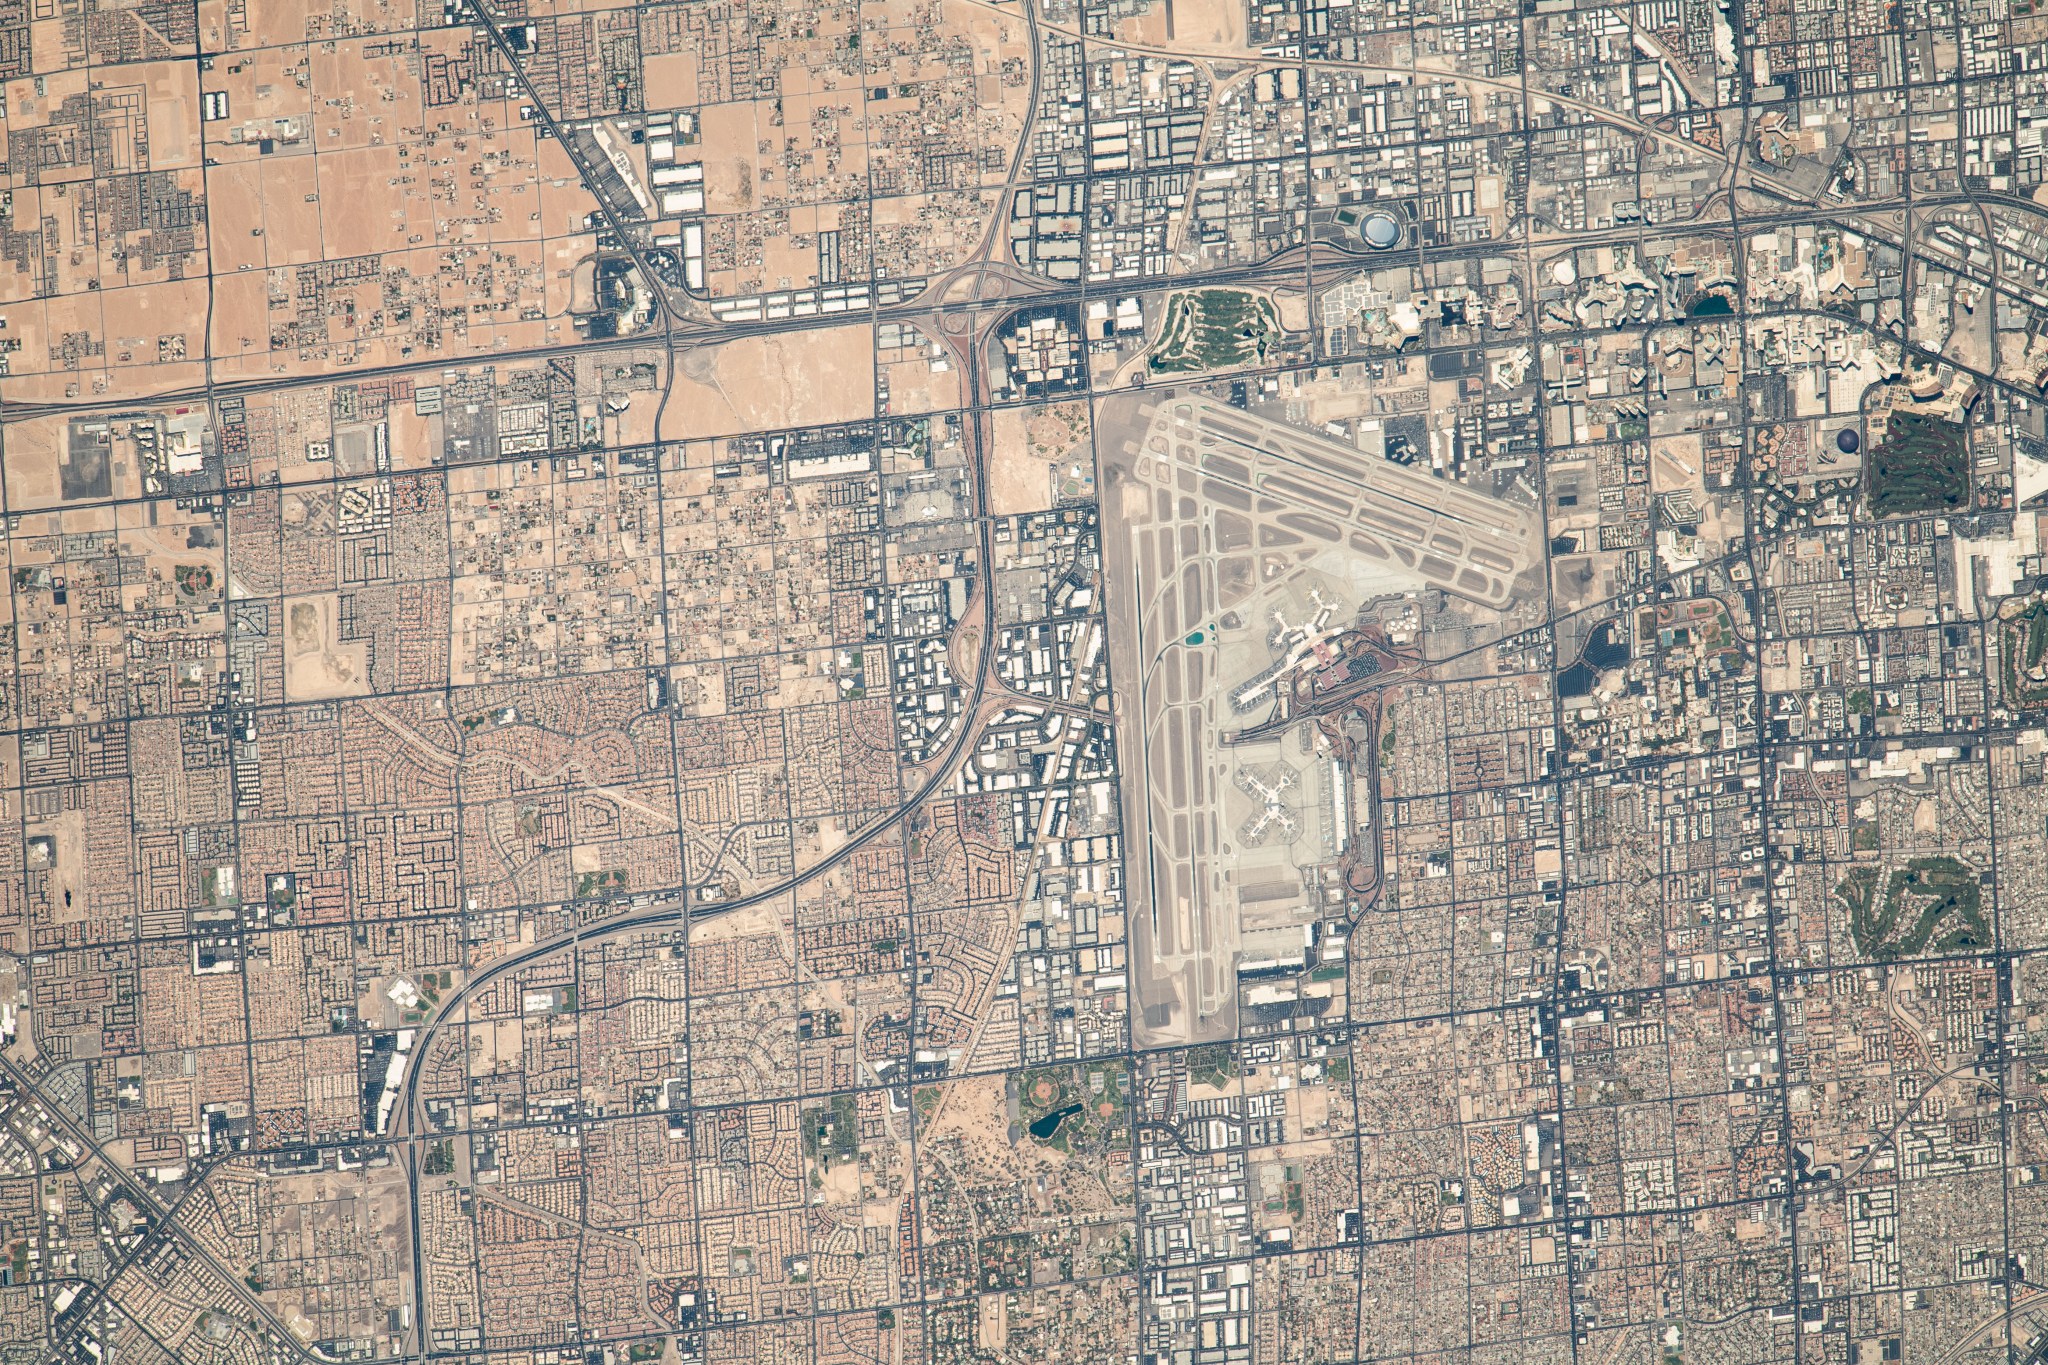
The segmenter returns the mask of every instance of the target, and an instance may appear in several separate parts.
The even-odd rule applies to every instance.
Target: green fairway
[[[1277,344],[1281,331],[1275,306],[1268,298],[1246,291],[1220,288],[1178,293],[1169,298],[1160,335],[1149,361],[1155,372],[1187,372],[1266,362]]]

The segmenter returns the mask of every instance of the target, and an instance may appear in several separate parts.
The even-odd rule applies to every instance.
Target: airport
[[[1155,1044],[1192,1044],[1235,1035],[1240,973],[1306,936],[1336,884],[1315,869],[1334,862],[1354,833],[1355,786],[1302,726],[1244,735],[1283,694],[1278,684],[1296,669],[1329,666],[1336,643],[1368,602],[1390,595],[1437,590],[1498,612],[1527,590],[1543,563],[1535,512],[1413,467],[1383,461],[1322,435],[1198,396],[1153,394],[1125,419],[1123,449],[1105,442],[1106,486],[1114,503],[1105,548],[1111,635],[1120,645],[1114,667],[1136,712],[1121,717],[1137,736],[1124,772],[1139,1037]]]

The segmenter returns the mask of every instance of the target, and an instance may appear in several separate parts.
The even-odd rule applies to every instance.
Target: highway
[[[1290,247],[1262,261],[1143,280],[1061,284],[1006,263],[972,261],[933,279],[915,297],[860,313],[822,314],[754,322],[698,320],[676,315],[664,330],[519,348],[457,352],[328,374],[315,371],[215,382],[200,386],[105,397],[37,403],[0,403],[0,419],[13,422],[54,415],[125,412],[159,405],[247,396],[327,383],[437,374],[470,366],[514,364],[559,357],[667,349],[674,356],[739,339],[826,329],[864,321],[923,325],[948,333],[963,315],[976,324],[1025,304],[1079,303],[1100,295],[1213,286],[1266,287],[1298,286],[1305,267],[1338,268],[1473,260],[1526,249],[1527,243],[1509,239],[1389,252],[1347,248],[1325,241]],[[1545,244],[1560,248],[1639,243],[1661,231],[1733,239],[1776,228],[1811,225],[1845,227],[1881,241],[1888,240],[1863,214],[1883,214],[1888,206],[1877,205],[1853,214],[1807,210],[1744,216],[1741,234],[1714,223],[1652,230],[1637,226],[1568,235]],[[1859,330],[1878,331],[1839,314],[1793,307],[1762,316],[1824,315]],[[1914,352],[1933,359],[1936,353],[1900,341]],[[958,298],[958,285],[971,281],[974,287]],[[2035,205],[2032,211],[2048,219],[2048,210]],[[1955,203],[1974,202],[1966,196],[1952,196]]]
[[[869,823],[824,858],[767,888],[730,900],[693,903],[686,889],[677,888],[656,903],[614,920],[553,935],[491,964],[450,992],[417,1034],[398,1098],[390,1141],[401,1146],[410,1187],[416,1193],[410,1208],[414,1310],[419,1356],[427,1355],[425,1284],[418,1216],[422,1138],[428,1135],[419,1087],[434,1045],[446,1028],[465,1019],[464,1006],[483,988],[556,953],[629,936],[675,928],[774,901],[798,889],[898,827],[911,814],[952,782],[978,738],[994,668],[998,632],[988,595],[994,550],[989,504],[988,454],[992,438],[985,389],[985,354],[979,332],[963,339],[947,338],[965,372],[970,420],[963,428],[967,440],[980,571],[972,586],[985,607],[968,697],[957,713],[958,728],[946,750],[930,767],[913,792],[893,810]]]
[[[309,1349],[273,1315],[259,1292],[244,1282],[242,1271],[224,1266],[210,1248],[179,1225],[177,1216],[185,1203],[206,1183],[198,1171],[168,1205],[105,1151],[90,1131],[61,1105],[43,1099],[35,1082],[12,1060],[0,1054],[0,1069],[15,1086],[17,1097],[9,1112],[10,1119],[23,1103],[31,1103],[82,1150],[93,1155],[138,1211],[149,1217],[149,1224],[117,1261],[103,1270],[65,1309],[69,1324],[51,1346],[50,1360],[64,1361],[68,1348],[80,1340],[94,1322],[92,1310],[108,1299],[114,1282],[166,1239],[175,1239],[185,1252],[230,1290],[255,1323],[267,1324],[265,1335],[304,1365],[321,1365],[330,1358]]]
[[[692,318],[665,288],[538,93],[498,21],[472,2],[476,23],[517,80],[542,127],[575,159],[610,234],[639,269],[654,297],[660,325],[637,335],[435,356],[331,374],[308,372],[225,381],[149,394],[29,404],[0,403],[0,419],[12,422],[249,396],[332,383],[442,374],[450,369],[544,361],[551,358],[658,350],[674,358],[737,339],[879,322],[915,324],[946,340],[966,373],[967,436],[980,560],[973,590],[985,600],[994,559],[988,499],[991,432],[985,366],[989,332],[1011,310],[1024,304],[1079,303],[1107,294],[1205,286],[1299,286],[1306,270],[1469,260],[1536,249],[1630,243],[1665,234],[1725,238],[1737,251],[1750,233],[1804,224],[1842,226],[1882,242],[1876,216],[1988,201],[2041,216],[2033,202],[1994,194],[1918,195],[1910,202],[1741,215],[1742,224],[1682,223],[1388,252],[1317,242],[1288,249],[1260,262],[1140,280],[1062,285],[995,259],[1005,214],[994,215],[975,258],[934,278],[910,300],[865,311],[738,323]],[[1204,476],[1248,494],[1283,496],[1315,506],[1367,543],[1353,543],[1358,552],[1404,563],[1433,585],[1499,606],[1530,563],[1524,530],[1465,500],[1468,491],[1407,469],[1337,458],[1335,444],[1254,419],[1203,400],[1199,419],[1206,432],[1264,455],[1238,475],[1205,451],[1196,465]],[[1001,694],[992,682],[996,637],[991,610],[984,611],[973,674],[949,745],[897,807],[858,830],[832,854],[770,886],[730,901],[700,902],[678,887],[612,920],[562,931],[491,963],[453,989],[417,1033],[389,1134],[416,1192],[429,1129],[421,1090],[428,1061],[478,992],[558,953],[642,934],[678,928],[783,898],[897,829],[903,820],[946,788],[977,741],[985,704]],[[240,1304],[303,1361],[317,1361],[238,1277],[177,1226],[178,1209],[200,1179],[167,1206],[122,1173],[123,1184],[157,1219],[124,1266],[165,1237],[176,1237],[228,1283]],[[411,1216],[416,1355],[430,1355],[417,1200]],[[2017,393],[2017,387],[1885,332],[1884,339]],[[1037,6],[1020,11],[1032,37],[1031,118],[1038,105]],[[56,1105],[46,1105],[71,1138],[98,1152],[90,1136]],[[1775,316],[1824,316],[1844,327],[1877,332],[1855,319],[1811,309],[1787,309]],[[103,1287],[82,1301],[62,1346],[76,1341]],[[1011,159],[1009,183],[1020,186],[1029,128]],[[1330,501],[1346,483],[1384,496]],[[0,1060],[25,1095],[36,1093],[28,1077]],[[1487,85],[1483,79],[1444,72],[1409,72]],[[1540,93],[1550,104],[1580,108],[1578,100]],[[1728,162],[1740,189],[1739,153]],[[1404,509],[1390,520],[1383,509],[1389,501]],[[1672,136],[1644,126],[1644,136]]]

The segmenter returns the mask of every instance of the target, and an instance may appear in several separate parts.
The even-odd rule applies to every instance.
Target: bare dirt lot
[[[874,415],[874,354],[870,327],[858,324],[788,335],[752,338],[686,354],[681,358],[675,387],[661,424],[666,439],[699,439],[769,428],[789,428],[865,419]]]
[[[1033,409],[1005,409],[993,415],[994,441],[990,493],[992,510],[1004,515],[1049,509],[1055,503],[1057,493],[1093,478],[1093,458],[1089,447],[1086,404],[1064,403]],[[1092,493],[1092,481],[1085,486]]]
[[[286,602],[285,687],[288,698],[296,702],[366,694],[369,689],[367,645],[361,642],[345,643],[338,639],[338,604],[334,593],[290,599]]]

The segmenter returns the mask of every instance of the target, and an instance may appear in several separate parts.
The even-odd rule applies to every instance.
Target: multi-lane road
[[[1371,265],[1438,264],[1520,252],[1635,243],[1670,235],[1721,237],[1735,250],[1753,233],[1803,225],[1845,227],[1880,241],[1887,240],[1878,220],[1904,206],[1878,203],[1852,211],[1807,209],[1744,216],[1739,226],[1709,222],[1652,228],[1634,227],[1558,235],[1531,242],[1508,240],[1379,251],[1322,241],[1290,247],[1260,262],[1187,271],[1163,278],[1102,283],[1059,283],[1006,263],[974,260],[933,278],[918,293],[895,304],[877,304],[866,311],[751,321],[727,321],[686,316],[681,303],[667,327],[634,334],[499,350],[478,350],[350,369],[342,376],[311,370],[153,391],[130,391],[118,396],[32,403],[0,403],[0,418],[10,422],[49,415],[125,411],[157,405],[252,395],[324,383],[434,374],[469,365],[505,365],[568,356],[666,348],[678,355],[736,340],[832,328],[863,322],[926,325],[947,336],[959,333],[963,319],[974,329],[1019,306],[1082,302],[1108,294],[1214,286],[1298,288],[1305,268],[1353,268]],[[1825,316],[1847,326],[1878,332],[1838,313],[1795,307],[1768,310],[1767,316]],[[1915,209],[1976,202],[1966,195],[1917,199]],[[1925,357],[1955,362],[1884,331],[1882,335]],[[2002,205],[2048,218],[2048,210],[2021,200]],[[1995,376],[1958,366],[1992,383]]]

